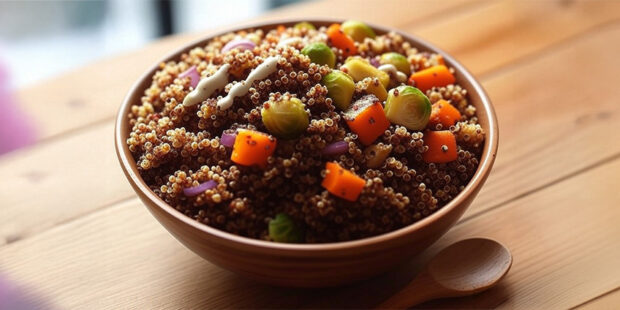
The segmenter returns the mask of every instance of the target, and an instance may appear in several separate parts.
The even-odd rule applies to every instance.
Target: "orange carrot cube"
[[[432,110],[431,115],[429,121],[429,128],[434,129],[437,124],[442,124],[443,128],[448,128],[453,125],[460,120],[461,116],[460,112],[453,106],[447,101],[442,99],[432,105]]]
[[[326,31],[330,44],[334,46],[341,50],[342,50],[344,56],[346,57],[357,54],[357,48],[355,45],[354,40],[342,31],[340,24],[331,24]]]
[[[331,194],[350,201],[356,201],[366,183],[365,180],[349,170],[342,168],[338,163],[332,162],[326,162],[326,174],[321,185],[328,190]]]
[[[238,131],[233,147],[231,156],[231,160],[236,163],[241,165],[248,166],[257,165],[264,168],[267,164],[267,160],[274,152],[277,144],[275,138],[271,136],[261,132],[243,129]]]
[[[345,120],[350,129],[358,135],[360,142],[366,145],[372,144],[379,136],[383,134],[390,125],[390,123],[386,116],[381,103],[374,95],[366,95],[352,104],[350,108],[345,113]]]
[[[409,81],[410,84],[424,92],[429,89],[433,87],[439,87],[448,85],[453,84],[456,80],[454,76],[450,71],[445,65],[438,65],[419,71],[415,72],[410,76]]]
[[[424,132],[423,138],[425,146],[428,146],[428,150],[423,154],[423,160],[428,163],[445,163],[453,161],[457,159],[457,146],[456,139],[453,133],[447,130],[441,131],[432,131],[428,130]]]

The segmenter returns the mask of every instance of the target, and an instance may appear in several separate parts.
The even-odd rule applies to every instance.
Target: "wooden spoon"
[[[429,300],[440,298],[465,296],[475,294],[483,291],[494,285],[506,275],[512,265],[512,256],[508,249],[496,241],[482,238],[473,238],[457,242],[447,247],[437,254],[417,277],[397,293],[381,304],[377,308],[398,309],[404,309]]]

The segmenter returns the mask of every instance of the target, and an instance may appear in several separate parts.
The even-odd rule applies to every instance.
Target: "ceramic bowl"
[[[447,65],[454,68],[456,77],[460,84],[468,90],[470,102],[476,107],[480,124],[486,132],[486,140],[478,169],[469,183],[457,197],[433,214],[413,224],[395,231],[377,236],[354,241],[319,244],[287,244],[263,241],[237,236],[202,224],[182,214],[167,204],[149,189],[138,173],[135,162],[125,142],[130,130],[127,115],[131,105],[139,102],[160,62],[144,73],[127,94],[118,113],[115,128],[115,142],[117,155],[123,170],[132,187],[155,218],[175,237],[188,248],[200,256],[217,265],[259,281],[282,286],[313,287],[336,286],[367,278],[387,271],[399,264],[411,259],[432,244],[454,225],[474,200],[490,172],[495,159],[498,146],[498,133],[497,120],[491,103],[480,84],[464,67],[448,54],[419,38],[397,30],[375,25],[370,25],[379,35],[393,30],[402,35],[404,39],[420,50],[441,53]],[[195,46],[203,46],[212,38],[227,32],[253,28],[272,29],[281,24],[289,26],[299,21],[291,20],[263,23],[241,27],[233,27],[183,46],[160,61],[164,62],[175,59]],[[336,20],[308,20],[316,26],[327,26],[335,22],[343,22]]]

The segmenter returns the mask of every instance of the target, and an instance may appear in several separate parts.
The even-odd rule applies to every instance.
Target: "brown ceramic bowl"
[[[498,133],[497,120],[491,103],[481,86],[463,66],[444,52],[419,38],[385,27],[370,25],[379,34],[391,31],[399,33],[416,48],[442,54],[447,64],[455,69],[457,80],[469,92],[470,100],[477,109],[479,122],[486,132],[486,141],[478,169],[470,182],[458,196],[435,213],[411,225],[386,234],[354,241],[319,244],[288,244],[262,241],[234,235],[202,224],[178,212],[153,193],[139,175],[135,162],[125,142],[130,130],[127,115],[131,105],[138,102],[157,68],[157,63],[136,82],[124,100],[117,116],[115,130],[115,142],[118,158],[128,180],[140,198],[157,220],[175,237],[188,248],[214,264],[260,281],[283,286],[316,287],[341,285],[382,273],[415,256],[431,245],[455,224],[472,202],[490,173],[498,147]],[[195,46],[202,46],[213,37],[231,31],[253,28],[271,29],[280,24],[290,26],[298,21],[288,21],[264,23],[238,28],[231,28],[223,32],[206,37],[200,41],[189,43],[161,60],[166,61],[178,58],[180,54]],[[342,21],[316,19],[308,20],[319,27]]]

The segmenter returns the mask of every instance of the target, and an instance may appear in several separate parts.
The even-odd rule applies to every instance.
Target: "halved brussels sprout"
[[[309,118],[308,114],[305,110],[305,105],[297,98],[286,96],[276,101],[269,101],[264,104],[261,113],[263,123],[270,133],[277,137],[287,139],[292,139],[297,137],[303,133],[309,125]]]
[[[398,71],[402,72],[408,76],[411,72],[410,64],[405,56],[399,53],[393,52],[389,52],[381,55],[379,62],[382,64],[391,64],[395,66]]]
[[[312,62],[322,65],[327,65],[331,68],[335,67],[336,61],[336,57],[332,50],[324,43],[316,42],[317,43],[312,43],[306,46],[302,49],[301,53],[308,56]]]
[[[346,110],[351,103],[353,93],[355,89],[355,85],[352,78],[344,72],[336,70],[331,70],[333,71],[326,75],[322,79],[321,83],[327,87],[328,91],[328,97],[331,98],[335,106],[342,110]]]
[[[317,28],[312,24],[308,22],[304,21],[302,22],[300,22],[294,25],[294,29],[303,29],[314,30]]]
[[[344,22],[341,26],[342,31],[349,36],[354,40],[358,42],[363,42],[366,37],[373,38],[377,37],[372,28],[362,22],[353,20],[349,20]]]
[[[411,130],[421,130],[425,128],[429,120],[432,108],[430,101],[420,90],[414,87],[404,85],[390,90],[385,105],[384,110],[388,119],[395,124],[401,125]]]
[[[301,229],[297,227],[292,218],[287,215],[288,214],[280,213],[276,215],[276,217],[269,222],[268,228],[269,236],[272,240],[276,242],[293,243],[301,243],[303,240],[303,233]]]
[[[389,85],[390,79],[389,75],[385,72],[380,70],[373,66],[367,61],[360,57],[356,56],[354,57],[349,57],[345,62],[343,66],[347,70],[347,74],[349,74],[356,82],[362,80],[367,77],[377,77],[383,86],[386,87]]]

